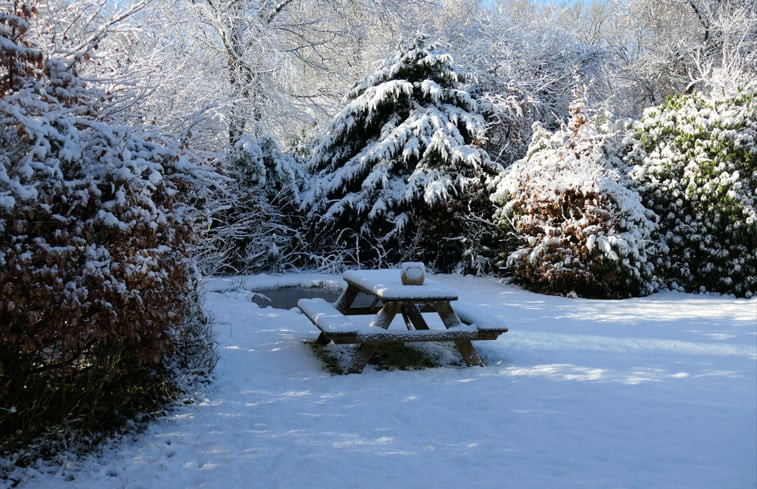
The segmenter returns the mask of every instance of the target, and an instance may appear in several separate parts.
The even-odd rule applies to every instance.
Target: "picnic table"
[[[344,272],[343,279],[348,285],[334,304],[322,299],[299,299],[298,306],[320,331],[317,343],[323,345],[330,343],[359,345],[347,373],[360,373],[381,343],[400,342],[453,341],[467,366],[484,365],[471,340],[494,340],[508,329],[469,305],[457,303],[453,307],[452,302],[458,299],[457,291],[426,279],[422,285],[403,285],[399,270],[357,270]],[[430,328],[422,313],[436,313],[446,329]],[[398,314],[402,317],[406,329],[389,327]]]

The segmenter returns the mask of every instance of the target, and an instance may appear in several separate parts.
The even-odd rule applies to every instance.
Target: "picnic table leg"
[[[357,347],[350,366],[347,371],[347,373],[361,373],[364,368],[372,356],[378,348],[378,344],[374,344],[362,343]]]
[[[371,322],[371,326],[375,326],[380,327],[384,329],[388,329],[391,323],[398,311],[398,305],[392,302],[388,302],[383,305],[380,311],[376,314],[375,318]]]
[[[330,343],[330,339],[322,332],[321,332],[316,340],[316,344],[321,346],[325,346],[329,344]]]
[[[435,308],[436,309],[444,324],[447,329],[461,325],[461,321],[460,320],[453,310],[449,302],[438,302],[434,304]]]
[[[356,349],[351,365],[348,369],[347,373],[360,373],[378,348],[378,344],[361,343]],[[371,323],[371,327],[380,327],[384,329],[388,329],[399,308],[396,303],[389,302],[384,304]]]
[[[342,293],[337,300],[335,306],[336,309],[343,313],[347,311],[355,300],[359,292],[360,291],[351,285],[349,285]]]
[[[454,342],[456,346],[467,366],[483,366],[483,363],[472,344],[469,340],[455,340]],[[461,322],[457,315],[454,312],[449,302],[441,302],[436,304],[436,308],[443,322],[448,329],[452,327],[459,326]]]
[[[403,304],[402,308],[401,306],[403,316],[404,317],[409,330],[411,325],[417,330],[428,330],[429,328],[422,315],[417,305],[413,304]]]
[[[406,311],[404,306],[403,305],[400,309],[401,314],[406,326],[407,330],[412,330],[415,328],[414,327]]]
[[[464,360],[467,366],[482,366],[484,365],[481,359],[474,348],[472,344],[469,340],[454,340],[457,348]]]

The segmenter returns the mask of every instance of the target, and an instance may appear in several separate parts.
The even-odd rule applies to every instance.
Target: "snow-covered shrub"
[[[251,272],[265,270],[278,270],[297,265],[299,251],[303,246],[299,229],[302,219],[299,211],[300,189],[304,176],[304,165],[282,150],[276,141],[270,137],[255,138],[244,134],[225,158],[222,173],[227,177],[213,197],[210,230],[198,249],[201,266],[206,273],[222,274]]]
[[[753,84],[731,96],[711,97],[700,95],[683,95],[671,98],[661,107],[648,109],[636,126],[627,160],[633,167],[630,173],[643,197],[645,205],[660,216],[660,226],[656,237],[666,249],[658,257],[657,266],[671,286],[691,291],[706,290],[748,296],[757,293],[757,84]]]
[[[499,206],[495,219],[509,237],[509,248],[505,250],[506,269],[516,280],[538,291],[561,294],[574,292],[582,296],[613,298],[649,294],[654,288],[654,271],[650,260],[653,252],[650,239],[654,226],[653,215],[643,207],[639,195],[626,186],[623,174],[615,168],[621,162],[617,155],[612,133],[595,120],[586,120],[580,101],[573,104],[569,126],[551,133],[535,122],[533,138],[526,157],[509,168],[492,197]]]
[[[65,420],[68,426],[112,429],[126,418],[160,403],[171,382],[159,372],[195,313],[194,273],[189,254],[195,218],[184,203],[193,184],[186,160],[175,146],[156,135],[150,137],[115,121],[99,117],[106,95],[77,78],[76,64],[49,57],[22,37],[31,10],[9,10],[0,9],[0,73],[4,79],[0,96],[0,440],[34,436],[50,424]]]
[[[486,197],[490,192],[492,178],[500,172],[500,165],[493,164],[479,144],[482,137],[483,121],[472,98],[460,85],[451,57],[436,44],[428,44],[421,35],[414,42],[403,46],[391,57],[383,61],[375,72],[356,84],[347,97],[347,104],[328,126],[309,163],[315,176],[304,200],[311,219],[310,238],[319,251],[354,247],[363,263],[395,262],[408,259],[422,259],[431,267],[452,268],[466,260],[478,262],[476,258],[463,256],[478,254],[465,240],[468,228],[475,217],[490,217],[492,209]]]

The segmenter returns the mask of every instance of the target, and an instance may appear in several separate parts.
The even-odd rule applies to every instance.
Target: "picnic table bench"
[[[298,306],[320,331],[317,343],[324,345],[330,343],[359,345],[347,373],[360,373],[381,343],[398,342],[453,341],[467,366],[484,365],[471,342],[477,340],[494,340],[509,330],[494,319],[469,306],[456,303],[453,310],[451,302],[458,299],[457,293],[451,289],[428,281],[421,285],[402,285],[399,270],[366,270],[345,272],[343,277],[348,286],[333,305],[323,299],[299,299]],[[437,312],[446,329],[431,329],[421,313]],[[402,316],[406,329],[388,328],[398,313]],[[360,294],[367,297],[370,302],[366,304],[356,300]]]

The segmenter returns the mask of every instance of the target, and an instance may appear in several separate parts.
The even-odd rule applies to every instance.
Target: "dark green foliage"
[[[631,138],[632,148],[626,160],[632,167],[631,175],[643,196],[645,205],[658,214],[661,223],[655,237],[666,249],[657,257],[657,268],[669,285],[691,291],[713,291],[751,297],[757,290],[757,106],[756,85],[752,84],[735,95],[722,97],[695,95],[683,95],[671,98],[660,108],[647,109]]]
[[[197,253],[203,271],[208,274],[234,274],[261,271],[276,271],[299,265],[301,258],[298,253],[303,246],[299,230],[303,220],[299,209],[300,187],[304,178],[304,166],[292,156],[283,152],[276,141],[269,137],[254,138],[244,135],[226,157],[224,168],[225,183],[219,187],[214,200],[215,208],[211,212],[211,226]]]

